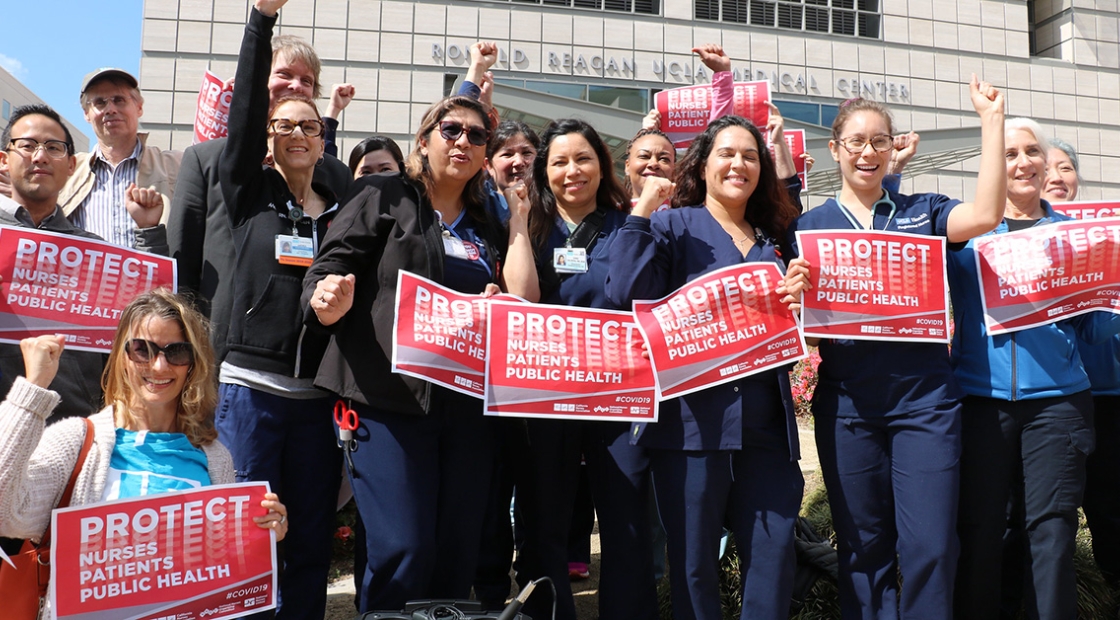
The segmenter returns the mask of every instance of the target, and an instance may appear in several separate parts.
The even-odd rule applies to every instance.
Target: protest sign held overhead
[[[52,516],[52,609],[59,620],[91,620],[110,617],[152,620],[168,618],[218,620],[276,607],[276,565],[274,530],[258,527],[252,518],[267,513],[260,503],[269,489],[265,482],[210,486],[191,491],[171,492],[111,502],[55,510]]]
[[[713,90],[710,84],[674,88],[658,92],[655,96],[655,106],[661,116],[660,130],[668,136],[677,149],[687,148],[695,137],[706,129],[710,121],[713,102]],[[769,119],[770,81],[755,81],[751,82],[738,82],[734,84],[734,107],[731,113],[748,119],[758,127],[765,129]]]
[[[482,398],[486,357],[487,307],[491,299],[498,298],[513,302],[522,301],[511,295],[501,295],[490,298],[460,293],[410,272],[399,271],[398,278],[392,359],[392,371],[421,378],[468,395]]]
[[[800,255],[810,263],[810,281],[813,288],[802,294],[802,321],[804,334],[811,337],[942,342],[949,342],[949,304],[945,262],[945,240],[940,237],[891,232],[839,230],[796,231]]]
[[[193,145],[210,140],[228,136],[228,123],[230,104],[232,100],[232,87],[223,90],[223,81],[208,70],[204,74],[197,101],[194,125],[194,132]]]
[[[1120,312],[1120,217],[1080,221],[1066,221],[1010,233],[980,237],[975,240],[974,246],[986,325],[989,336],[1010,332],[1052,322],[1094,310]]]
[[[18,343],[23,338],[47,334],[66,335],[66,346],[72,349],[105,352],[110,350],[121,312],[139,294],[163,286],[176,290],[175,260],[153,254],[131,250],[105,242],[25,228],[0,226],[0,342]]]
[[[694,280],[664,298],[654,301],[635,301],[632,308],[647,342],[662,399],[680,396],[778,366],[792,363],[806,356],[806,348],[795,318],[775,291],[784,278],[774,263],[752,262],[719,269]]]
[[[537,304],[520,304],[494,300],[489,304],[488,359],[486,366],[485,414],[501,416],[653,422],[657,420],[657,401],[656,386],[650,361],[642,356],[643,339],[631,314],[623,312]]]

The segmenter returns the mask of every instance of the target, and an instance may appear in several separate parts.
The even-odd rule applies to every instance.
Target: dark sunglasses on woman
[[[184,366],[193,363],[193,349],[190,343],[184,342],[170,343],[162,347],[155,343],[144,339],[135,338],[128,341],[125,345],[125,351],[131,361],[141,364],[151,363],[162,352],[167,363],[176,366]]]
[[[485,146],[488,141],[488,133],[486,129],[480,127],[474,126],[467,128],[460,122],[444,120],[439,123],[439,131],[441,136],[446,140],[455,141],[466,131],[468,140],[472,145],[479,146]]]

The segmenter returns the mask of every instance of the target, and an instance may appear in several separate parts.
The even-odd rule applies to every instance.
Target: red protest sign
[[[836,230],[796,231],[800,255],[811,263],[810,278],[813,288],[803,294],[801,315],[804,334],[811,337],[933,342],[949,342],[949,307],[944,238],[894,232]]]
[[[800,180],[803,191],[808,190],[807,183],[806,163],[803,155],[806,151],[805,134],[804,130],[792,130],[786,129],[784,132],[784,139],[791,155],[796,173]],[[772,157],[776,158],[775,147],[773,143],[768,144]]]
[[[110,617],[126,617],[137,620],[220,620],[276,607],[276,571],[275,536],[272,530],[258,527],[251,518],[266,514],[260,503],[269,489],[265,482],[203,487],[196,490],[165,493],[85,506],[55,510],[52,516],[52,607],[56,618],[79,620]]]
[[[655,379],[649,360],[642,357],[642,337],[631,315],[625,312],[536,304],[519,304],[495,301],[489,304],[488,357],[486,368],[485,414],[501,416],[656,422],[658,409]]]
[[[204,74],[197,101],[194,125],[194,132],[193,145],[212,139],[228,136],[228,118],[230,106],[232,99],[232,88],[223,90],[223,81],[208,70]]]
[[[633,309],[643,334],[647,340],[662,399],[680,396],[804,358],[808,354],[794,316],[775,291],[784,278],[774,263],[752,262],[723,268],[701,276],[664,298],[654,301],[634,301]]]
[[[1120,218],[1105,218],[1082,221],[1065,221],[1050,225],[1032,227],[1021,231],[975,238],[974,247],[986,324],[989,336],[1028,328],[1096,310],[1120,312]]]
[[[1077,201],[1079,202],[1049,203],[1054,211],[1078,219],[1093,219],[1120,216],[1120,202],[1114,201]]]
[[[392,371],[421,378],[468,395],[482,398],[486,355],[486,310],[489,300],[480,296],[459,293],[420,276],[400,270],[398,278],[392,359]],[[501,295],[490,299],[500,298],[511,301],[521,301],[513,295]]]
[[[134,251],[105,242],[25,228],[0,226],[0,342],[18,343],[23,338],[47,334],[64,334],[67,348],[103,352],[110,350],[121,312],[139,294],[163,286],[176,290],[175,260],[152,254]]]
[[[683,87],[661,91],[655,95],[655,106],[661,116],[660,130],[668,136],[676,148],[687,148],[694,137],[705,130],[709,123],[713,101],[712,85],[708,84]],[[732,114],[744,117],[760,128],[765,128],[769,119],[770,81],[756,81],[734,83],[734,106]]]

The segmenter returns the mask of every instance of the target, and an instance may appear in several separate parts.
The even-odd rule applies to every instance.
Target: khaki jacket
[[[182,157],[182,151],[162,150],[157,147],[146,147],[147,133],[138,133],[142,148],[137,174],[136,185],[142,188],[153,186],[162,194],[164,208],[160,222],[166,225],[170,211],[170,205]],[[91,152],[76,154],[77,164],[75,170],[60,193],[58,201],[65,215],[69,217],[92,191],[96,177],[91,168]]]

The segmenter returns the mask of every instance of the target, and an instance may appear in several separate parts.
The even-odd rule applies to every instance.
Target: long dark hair
[[[424,115],[417,132],[413,150],[406,160],[407,176],[420,185],[429,198],[433,193],[434,181],[428,159],[421,151],[421,140],[427,141],[433,132],[438,131],[439,123],[454,109],[464,109],[474,112],[478,115],[487,131],[491,129],[488,115],[483,107],[477,100],[462,96],[451,96],[443,99],[433,104]],[[467,183],[462,195],[463,204],[467,215],[477,222],[487,222],[484,187],[485,167],[481,166],[479,170]]]
[[[597,206],[616,209],[629,204],[629,196],[622,188],[614,173],[612,160],[609,149],[595,129],[585,121],[573,118],[554,120],[545,129],[541,136],[541,147],[533,163],[533,182],[529,187],[530,211],[528,224],[531,239],[535,247],[542,247],[546,243],[557,216],[556,200],[548,181],[547,166],[552,143],[558,137],[575,133],[585,138],[597,155],[601,179],[596,196]]]
[[[750,132],[758,145],[760,165],[760,175],[757,186],[747,201],[745,217],[750,224],[761,229],[772,239],[778,241],[784,240],[788,226],[799,214],[777,176],[774,161],[760,131],[749,121],[739,116],[729,115],[712,122],[693,142],[677,167],[675,179],[677,185],[673,198],[673,206],[690,206],[704,204],[707,192],[704,170],[716,137],[723,130],[729,127],[741,127]]]

